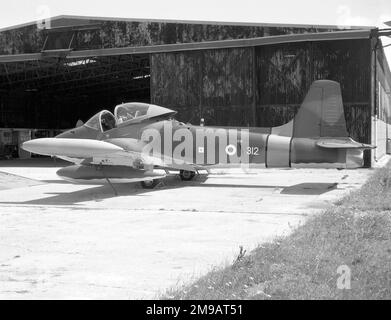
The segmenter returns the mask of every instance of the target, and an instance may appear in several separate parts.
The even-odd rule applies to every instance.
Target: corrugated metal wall
[[[179,110],[179,119],[199,123],[200,117],[204,117],[208,125],[277,126],[287,122],[293,118],[313,81],[319,79],[328,79],[340,82],[342,90],[348,131],[355,140],[370,143],[370,47],[369,40],[313,42],[264,46],[253,48],[239,48],[175,53],[153,54],[151,58],[151,99],[153,103],[159,104]]]
[[[202,116],[208,125],[228,125],[247,126],[253,124],[253,115],[252,110],[254,101],[253,70],[253,48],[236,48],[234,49],[208,50],[202,51],[171,53],[153,54],[151,58],[151,101],[156,103],[179,111],[178,119],[186,122],[199,123]]]
[[[378,160],[387,153],[387,140],[391,138],[391,94],[390,96],[391,88],[391,75],[383,49],[381,47],[377,50],[376,75],[376,100],[375,102],[376,106],[377,118],[373,125],[374,134],[373,141],[378,147],[374,150],[374,159]]]
[[[257,102],[257,123],[261,126],[270,126],[281,125],[293,117],[304,98],[312,82],[319,79],[327,79],[339,82],[341,86],[348,131],[353,138],[362,142],[370,143],[370,117],[371,113],[370,100],[370,40],[345,40],[337,41],[311,42],[260,47],[256,48]]]
[[[371,77],[370,60],[370,40],[340,40],[336,41],[312,42],[263,46],[253,48],[241,48],[155,54],[151,55],[151,102],[179,110],[178,118],[183,121],[187,121],[197,124],[202,116],[208,125],[251,126],[269,127],[284,124],[294,117],[312,82],[319,79],[327,79],[337,81],[341,84],[348,132],[355,140],[365,143],[371,143],[371,120],[370,81]],[[366,165],[370,164],[370,156],[366,153]]]

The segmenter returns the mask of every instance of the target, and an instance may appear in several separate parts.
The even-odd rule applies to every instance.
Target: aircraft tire
[[[157,186],[160,181],[160,179],[154,179],[152,180],[148,180],[142,181],[140,182],[143,189],[153,189]]]
[[[180,170],[180,174],[179,174],[182,181],[189,181],[193,179],[195,175],[195,172],[192,171]]]

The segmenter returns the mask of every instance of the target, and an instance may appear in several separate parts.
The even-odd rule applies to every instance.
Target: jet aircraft
[[[76,182],[140,182],[144,188],[153,188],[170,171],[177,170],[182,180],[192,180],[199,170],[220,167],[245,167],[288,168],[305,167],[348,168],[361,167],[363,163],[363,150],[374,148],[374,146],[354,141],[348,134],[344,115],[341,91],[339,83],[328,80],[318,80],[312,84],[298,112],[291,121],[281,126],[269,128],[246,128],[197,126],[180,122],[174,119],[176,111],[152,104],[134,102],[121,104],[115,107],[114,114],[106,110],[101,111],[86,122],[53,138],[46,138],[31,140],[23,143],[22,148],[32,153],[53,156],[72,162],[73,165],[60,169],[57,173],[62,178]]]

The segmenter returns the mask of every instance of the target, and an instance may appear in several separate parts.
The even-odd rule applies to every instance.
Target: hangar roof
[[[248,26],[279,27],[302,28],[332,29],[372,29],[376,27],[372,26],[348,26],[326,25],[302,24],[271,23],[243,22],[213,21],[185,20],[161,19],[152,19],[130,18],[106,17],[83,16],[69,15],[58,15],[60,16],[51,17],[50,19],[53,27],[65,26],[80,23],[93,23],[99,21],[126,22],[135,22],[148,23],[152,22],[159,23],[186,24],[216,25],[235,26]],[[36,25],[40,21],[36,21],[29,22],[22,24],[1,28],[0,27],[0,32],[16,29],[28,26]]]
[[[44,20],[32,22],[14,27],[0,29],[0,56],[47,52],[55,50],[61,56],[68,56],[69,51],[79,51],[103,49],[111,49],[129,47],[146,47],[167,45],[194,44],[188,48],[193,51],[198,48],[197,43],[213,42],[218,47],[225,46],[221,41],[266,38],[292,35],[302,35],[296,39],[303,41],[311,41],[315,34],[332,33],[325,36],[325,40],[338,38],[357,37],[356,32],[369,32],[373,27],[362,27],[315,25],[305,25],[253,23],[212,22],[190,21],[156,20],[88,17],[72,16],[58,16]],[[295,38],[275,38],[273,42],[279,41],[286,42],[295,41]],[[243,43],[230,42],[226,45],[243,46]],[[163,47],[153,49],[149,48],[147,52],[167,49]],[[26,56],[18,58],[36,59],[36,56]],[[258,40],[254,40],[256,45],[264,44]],[[173,50],[182,50],[179,45]],[[216,47],[208,43],[207,48]],[[0,63],[9,61],[0,59]],[[344,36],[340,32],[347,32]],[[134,52],[126,52],[127,54],[140,52]],[[319,40],[316,35],[314,40]],[[248,41],[246,45],[252,45]],[[187,49],[188,45],[182,48]]]
[[[230,40],[210,41],[187,43],[174,44],[156,45],[110,48],[106,48],[86,50],[59,49],[55,50],[44,50],[39,53],[4,55],[0,55],[0,63],[30,61],[41,60],[47,57],[62,57],[68,59],[75,59],[96,57],[103,56],[111,56],[154,53],[197,50],[244,47],[255,46],[311,41],[343,40],[352,39],[369,39],[371,32],[370,30],[353,30],[349,31],[328,32],[304,34],[284,35]]]
[[[306,25],[253,23],[158,20],[69,16],[58,16],[45,20],[32,22],[12,27],[0,29],[0,63],[6,63],[41,60],[49,57],[69,59],[128,54],[141,54],[162,52],[255,46],[290,42],[369,38],[371,27],[347,27],[324,25]]]

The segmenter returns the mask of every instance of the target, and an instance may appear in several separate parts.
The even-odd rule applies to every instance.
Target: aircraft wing
[[[184,170],[189,171],[195,171],[201,167],[176,159],[175,160],[171,157],[165,156],[155,156],[147,155],[137,151],[132,151],[122,150],[109,155],[101,156],[90,158],[85,159],[82,163],[84,164],[89,163],[97,164],[116,165],[125,165],[140,169],[144,168],[146,169],[150,168],[157,167],[161,169]]]
[[[372,149],[377,147],[372,145],[357,142],[350,138],[321,138],[316,142],[317,146],[324,148],[341,149]]]
[[[79,164],[96,164],[130,166],[138,169],[158,167],[165,169],[171,169],[192,171],[196,171],[196,166],[190,163],[170,157],[166,156],[153,156],[142,153],[143,144],[139,141],[135,139],[115,139],[104,141],[89,139],[48,138],[42,138],[28,141],[22,144],[22,148],[27,151],[39,154],[59,157],[65,160]]]
[[[190,171],[196,171],[199,167],[192,163],[187,162],[183,160],[177,159],[173,159],[172,157],[160,154],[161,155],[150,155],[143,153],[143,149],[146,143],[136,139],[126,138],[114,138],[107,141],[123,148],[123,151],[119,151],[109,157],[121,157],[125,159],[129,162],[129,160],[133,162],[133,167],[137,167],[137,163],[141,163],[145,166],[153,166],[165,169],[183,170]]]

